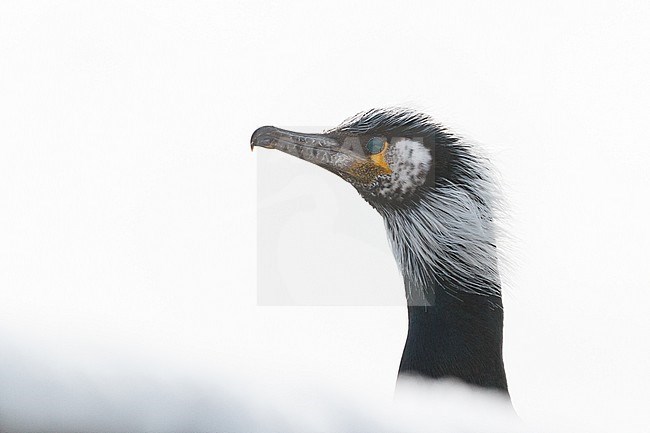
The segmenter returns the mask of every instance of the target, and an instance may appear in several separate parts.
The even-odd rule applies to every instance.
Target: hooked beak
[[[377,165],[365,155],[358,140],[353,137],[340,141],[326,134],[306,134],[285,130],[271,126],[265,126],[256,130],[251,137],[251,150],[256,146],[271,149],[276,149],[322,167],[338,175],[348,181],[354,181],[365,183],[372,181],[377,175],[389,173],[386,168]]]

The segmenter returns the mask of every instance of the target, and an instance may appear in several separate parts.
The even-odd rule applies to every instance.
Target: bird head
[[[437,123],[428,115],[408,109],[371,109],[351,117],[338,126],[319,134],[300,133],[267,126],[259,128],[252,135],[251,146],[277,149],[327,169],[350,183],[383,217],[393,251],[404,278],[409,299],[417,299],[418,294],[430,292],[433,282],[451,292],[462,292],[500,296],[500,285],[495,248],[495,210],[499,211],[499,194],[490,171],[489,161],[478,154],[475,148]]]
[[[374,109],[355,115],[336,127],[319,134],[309,134],[290,131],[270,126],[264,126],[255,131],[251,139],[251,147],[255,146],[279,150],[322,167],[336,174],[355,187],[360,194],[374,207],[400,206],[453,175],[450,170],[451,145],[458,140],[425,114],[410,110],[393,108],[389,109]]]

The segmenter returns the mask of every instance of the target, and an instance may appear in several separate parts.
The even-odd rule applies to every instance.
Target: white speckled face
[[[378,187],[373,195],[392,200],[400,200],[414,192],[420,186],[424,183],[431,168],[432,164],[432,156],[430,150],[419,141],[404,138],[394,139],[385,152],[385,159],[392,173],[381,177],[378,181]]]

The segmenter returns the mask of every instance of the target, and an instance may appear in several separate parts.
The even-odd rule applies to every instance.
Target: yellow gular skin
[[[388,147],[388,143],[386,141],[382,150],[380,153],[370,156],[370,158],[374,163],[374,164],[382,169],[382,174],[388,174],[392,173],[392,171],[385,160],[384,155]]]
[[[392,173],[392,171],[389,167],[384,157],[388,143],[385,141],[382,151],[376,154],[370,156],[370,160],[366,162],[355,164],[350,170],[350,174],[354,176],[359,181],[366,184],[372,183],[378,176]]]

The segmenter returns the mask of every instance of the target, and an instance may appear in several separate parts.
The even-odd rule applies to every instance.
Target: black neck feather
[[[499,296],[489,296],[472,294],[456,291],[450,293],[440,287],[432,287],[435,298],[430,306],[408,306],[409,329],[399,371],[400,376],[412,374],[432,378],[456,378],[470,384],[503,391],[507,394],[507,385],[502,355],[503,329],[503,314],[502,301]]]

